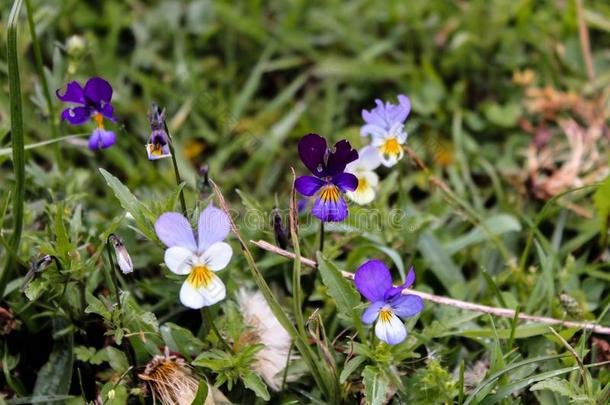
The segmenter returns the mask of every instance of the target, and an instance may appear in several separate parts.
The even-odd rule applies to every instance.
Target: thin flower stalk
[[[293,261],[292,287],[293,297],[293,313],[296,322],[297,328],[302,336],[306,336],[304,324],[305,325],[304,317],[302,309],[302,298],[301,277],[300,244],[298,238],[298,211],[296,195],[296,189],[294,185],[296,180],[296,175],[293,168],[293,184],[291,192],[289,221],[290,233],[295,256],[298,259]],[[322,229],[320,237],[323,238],[323,221],[321,221],[321,225]]]
[[[408,288],[402,290],[403,295],[413,294],[420,297],[424,300],[438,304],[445,305],[468,311],[485,313],[500,317],[509,318],[516,318],[520,320],[552,325],[560,325],[569,328],[576,328],[601,334],[610,335],[610,327],[603,326],[592,322],[581,322],[569,321],[548,317],[538,316],[517,312],[514,309],[493,307],[450,298],[418,291]],[[286,258],[294,260],[295,256],[293,253],[279,248],[263,240],[249,242],[262,249]],[[308,258],[301,257],[300,262],[309,267],[317,269],[317,262]],[[353,280],[355,274],[345,271],[341,271],[343,277]]]
[[[164,119],[163,125],[169,141],[168,144],[170,152],[174,170],[177,185],[180,186],[182,182],[177,162],[176,157],[175,151],[173,143],[173,139],[169,131],[166,121]],[[187,208],[183,189],[181,189],[179,195],[182,211],[184,215],[187,215]]]

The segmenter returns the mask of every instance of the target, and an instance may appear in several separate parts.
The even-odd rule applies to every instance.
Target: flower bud
[[[113,248],[114,246],[115,253],[119,267],[123,274],[127,274],[133,272],[133,264],[129,254],[126,248],[122,239],[112,233],[109,237],[110,243],[111,241]]]

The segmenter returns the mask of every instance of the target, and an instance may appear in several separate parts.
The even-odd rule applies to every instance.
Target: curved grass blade
[[[81,134],[77,134],[69,135],[49,140],[39,142],[30,144],[24,146],[24,150],[28,150],[33,149],[40,147],[58,143],[67,140],[75,138],[82,137],[90,135],[89,133],[83,133]],[[12,148],[2,148],[0,151],[0,157],[9,155],[12,151]]]
[[[25,188],[25,162],[23,116],[17,45],[17,23],[22,4],[22,0],[15,0],[9,16],[7,28],[7,55],[9,90],[9,97],[11,120],[11,140],[13,155],[13,168],[15,179],[15,184],[13,196],[13,231],[10,242],[11,250],[16,253],[20,245],[23,223]],[[0,295],[1,297],[15,267],[14,260],[8,259],[5,267],[0,277]]]

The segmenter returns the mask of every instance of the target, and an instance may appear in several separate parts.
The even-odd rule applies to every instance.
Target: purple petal
[[[154,225],[157,236],[167,247],[180,246],[195,252],[197,251],[197,247],[192,229],[190,223],[182,214],[175,212],[169,212],[161,215],[157,220]]]
[[[109,103],[102,103],[101,107],[99,108],[99,112],[106,118],[112,121],[112,122],[116,122],[117,120],[113,115],[113,106]]]
[[[325,139],[319,135],[313,133],[303,136],[298,143],[298,151],[302,161],[307,168],[315,175],[320,176],[324,174],[325,166],[324,160],[327,149],[327,143]]]
[[[357,269],[354,280],[357,290],[371,302],[384,301],[384,293],[392,287],[392,278],[389,270],[381,260],[368,260]]]
[[[399,286],[393,287],[386,292],[384,296],[385,300],[390,300],[397,296],[401,294],[404,289],[411,287],[415,280],[415,274],[414,269],[415,268],[411,267],[407,275],[405,283]]]
[[[99,77],[94,77],[89,79],[85,85],[84,94],[87,100],[92,102],[103,107],[106,104],[110,103],[112,96],[113,91],[111,85],[105,80]]]
[[[328,158],[326,170],[326,175],[330,176],[334,176],[344,171],[347,164],[358,159],[358,154],[357,150],[352,148],[350,144],[347,140],[341,140],[334,145],[333,150],[329,155]]]
[[[72,81],[66,85],[66,91],[62,96],[60,93],[60,89],[56,90],[56,94],[57,98],[63,102],[68,102],[78,104],[85,104],[84,92],[80,84],[76,81]]]
[[[198,251],[200,254],[205,252],[212,244],[223,241],[228,235],[230,231],[230,220],[227,214],[222,210],[211,204],[201,212],[198,223],[198,233],[199,247]]]
[[[397,316],[404,318],[413,316],[417,314],[423,310],[424,306],[422,298],[418,296],[411,294],[401,295],[394,297],[390,302],[392,309]]]
[[[378,99],[375,99],[376,107],[369,111],[365,110],[362,110],[362,116],[365,122],[368,124],[381,127],[385,127],[386,123],[385,120],[385,107],[382,101]]]
[[[316,177],[310,176],[302,176],[297,178],[295,182],[295,187],[298,192],[308,197],[313,195],[325,184],[324,181]]]
[[[358,178],[354,175],[350,173],[342,173],[335,176],[332,181],[342,192],[349,191],[353,191],[357,188],[358,184]]]
[[[89,149],[96,150],[108,148],[112,146],[115,142],[116,137],[114,132],[105,130],[100,128],[96,128],[93,132],[89,139],[88,144]]]
[[[320,198],[316,198],[312,211],[313,215],[322,221],[327,222],[340,222],[344,220],[348,215],[348,207],[345,201],[341,195],[339,195],[337,201],[324,201]]]
[[[81,125],[85,123],[90,119],[91,115],[91,111],[86,107],[74,107],[65,109],[61,115],[62,120],[66,120],[72,125]]]
[[[376,301],[378,302],[373,302],[364,312],[361,318],[362,322],[366,324],[370,324],[374,322],[377,318],[380,310],[386,303],[383,301]]]

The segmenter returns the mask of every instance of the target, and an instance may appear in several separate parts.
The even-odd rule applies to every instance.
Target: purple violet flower
[[[302,161],[314,176],[302,176],[296,179],[295,186],[298,192],[308,197],[316,195],[316,199],[312,211],[313,215],[325,222],[341,222],[348,216],[348,206],[341,194],[347,191],[354,191],[358,184],[358,179],[353,174],[344,172],[347,164],[358,159],[358,152],[352,148],[347,140],[342,140],[336,143],[332,149],[328,148],[326,139],[316,134],[308,134],[301,138],[298,144],[298,150]]]
[[[181,287],[180,298],[182,304],[190,308],[197,309],[214,304],[224,299],[226,295],[225,283],[214,273],[225,268],[228,264],[232,256],[232,246],[222,241],[228,236],[230,229],[230,220],[226,213],[210,204],[207,208],[201,212],[198,222],[198,241],[196,241],[193,231],[189,222],[182,214],[175,212],[168,212],[161,215],[155,223],[155,230],[158,237],[168,248],[165,252],[164,261],[170,271],[176,274],[188,276]]]
[[[404,130],[404,123],[411,109],[410,99],[404,95],[398,95],[398,106],[389,102],[384,103],[380,99],[375,99],[376,107],[369,111],[362,109],[362,116],[366,124],[361,127],[361,136],[371,135],[371,145],[377,148],[381,156],[381,161],[386,167],[390,167],[394,165],[403,157],[404,153],[402,146],[407,140],[408,135]]]
[[[95,120],[97,124],[97,128],[93,131],[88,143],[90,150],[97,150],[107,148],[111,146],[115,143],[115,133],[104,129],[103,121],[105,117],[113,122],[117,121],[113,115],[113,108],[110,103],[112,96],[113,90],[110,84],[105,80],[99,77],[93,77],[88,80],[83,88],[78,82],[74,81],[67,84],[66,89],[63,95],[60,94],[60,90],[56,90],[56,96],[63,102],[76,104],[79,106],[66,108],[61,115],[62,119],[67,121],[72,125],[82,125],[86,123],[91,119]]]
[[[399,344],[407,338],[407,331],[400,318],[412,317],[423,310],[423,300],[418,296],[411,294],[402,295],[402,290],[411,286],[415,280],[415,274],[413,268],[411,268],[403,285],[393,288],[390,271],[381,260],[369,260],[360,266],[356,272],[354,280],[357,290],[372,303],[364,312],[361,319],[366,324],[371,324],[376,321],[375,334],[381,340],[391,345]]]
[[[148,142],[146,145],[146,149],[149,160],[154,160],[171,157],[169,145],[169,138],[165,130],[165,109],[162,109],[153,103],[150,111],[148,117],[151,129],[151,134]]]

